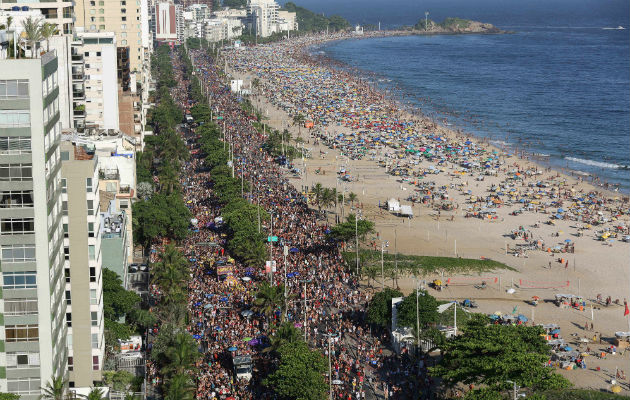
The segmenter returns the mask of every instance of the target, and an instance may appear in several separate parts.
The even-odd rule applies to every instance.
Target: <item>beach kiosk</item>
[[[404,205],[400,206],[400,215],[404,217],[413,218],[413,210],[411,206],[407,205]]]
[[[394,198],[390,198],[387,203],[388,209],[388,211],[393,212],[399,212],[400,210],[400,203]]]

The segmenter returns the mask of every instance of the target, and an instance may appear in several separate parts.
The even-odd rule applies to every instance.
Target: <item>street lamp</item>
[[[322,335],[327,338],[328,342],[328,351],[329,375],[328,373],[329,381],[329,400],[333,400],[332,378],[332,373],[331,352],[332,354],[331,345],[332,341],[339,335],[335,333],[328,333]]]
[[[307,283],[311,282],[311,279],[304,279],[299,281],[304,284],[304,326],[303,324],[304,330],[304,337],[305,343],[307,340]]]
[[[384,290],[384,249],[389,246],[389,242],[387,241],[383,241],[381,244],[381,257],[382,277],[382,290]]]
[[[517,387],[516,382],[509,380],[504,381],[513,385],[513,400],[517,400],[518,395],[518,391],[520,388],[521,387]]]
[[[428,18],[429,12],[427,11],[425,11],[425,31],[429,30],[428,29]]]

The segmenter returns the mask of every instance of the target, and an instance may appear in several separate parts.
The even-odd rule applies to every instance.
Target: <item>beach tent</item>
[[[403,216],[413,217],[413,211],[411,206],[407,205],[404,205],[400,206],[400,214]]]
[[[397,212],[400,211],[400,204],[396,199],[392,198],[390,198],[387,203],[388,207],[388,210],[391,211]]]

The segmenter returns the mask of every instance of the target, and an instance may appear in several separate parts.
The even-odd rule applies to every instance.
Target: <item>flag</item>
[[[624,301],[625,310],[624,313],[624,317],[629,315],[630,313],[630,309],[629,309],[627,301]]]

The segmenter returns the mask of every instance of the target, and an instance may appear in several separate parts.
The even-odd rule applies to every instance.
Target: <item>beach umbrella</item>
[[[213,307],[213,305],[211,304],[206,304],[205,306],[204,304],[204,309],[208,309]]]
[[[567,243],[569,243],[573,240],[569,239],[565,239],[566,244]]]
[[[528,320],[528,318],[521,314],[519,314],[517,318],[518,318],[519,321],[523,322],[527,322]]]
[[[195,339],[200,339],[203,337],[200,335],[196,334],[191,336]]]
[[[555,329],[550,332],[552,334],[558,334],[560,333],[560,329]]]
[[[294,327],[298,328],[302,327],[302,324],[298,322],[299,323],[294,323]]]
[[[252,340],[254,338],[248,337],[247,337],[243,338],[244,343],[245,342],[248,342]]]
[[[290,252],[295,253],[299,252],[299,249],[298,249],[294,247],[290,249]]]
[[[566,351],[571,351],[573,350],[572,347],[568,346],[565,346],[564,349]]]
[[[246,282],[251,281],[251,278],[247,276],[243,277],[241,279]]]
[[[260,344],[260,340],[256,339],[253,339],[249,341],[249,345],[254,346]]]
[[[227,350],[231,352],[233,352],[239,349],[236,348],[238,347],[232,346],[227,349]]]
[[[241,315],[246,318],[250,317],[255,313],[251,310],[245,310],[241,312]]]

